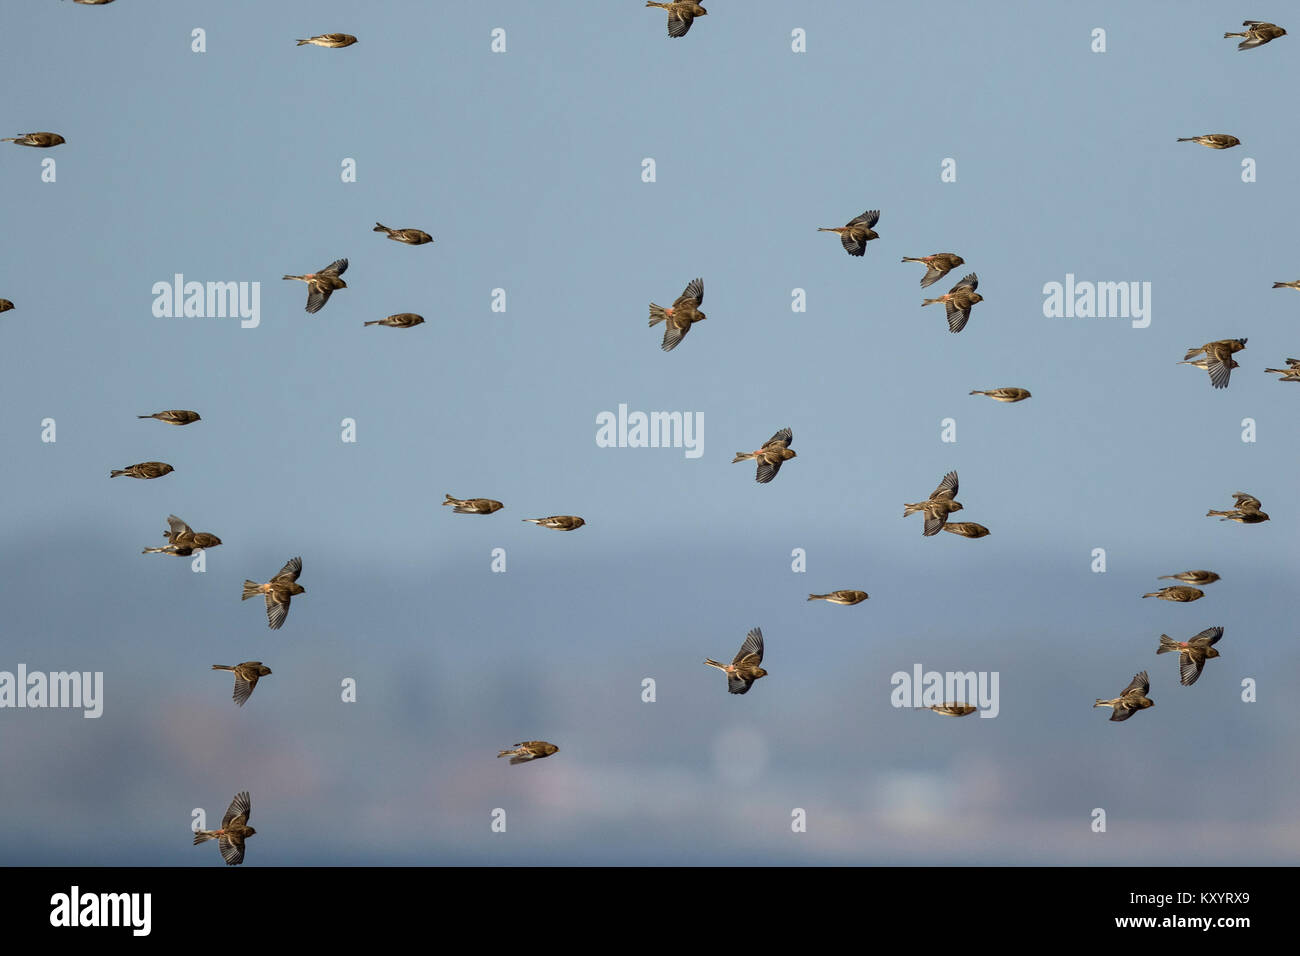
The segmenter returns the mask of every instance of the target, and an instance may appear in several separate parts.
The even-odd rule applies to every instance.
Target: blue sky
[[[236,790],[253,793],[251,863],[1295,863],[1299,760],[1291,696],[1297,392],[1262,372],[1300,351],[1300,298],[1270,283],[1298,278],[1291,169],[1300,134],[1282,119],[1300,72],[1290,36],[1245,54],[1223,37],[1244,15],[1219,3],[1006,5],[995,15],[967,4],[889,5],[714,3],[682,40],[636,0],[588,5],[383,3],[117,3],[17,3],[3,12],[4,135],[53,129],[69,142],[48,152],[0,144],[8,228],[0,234],[0,295],[18,306],[1,317],[7,602],[0,669],[104,671],[105,714],[0,709],[0,804],[25,808],[0,825],[0,860],[15,864],[219,864],[215,849],[189,846],[190,810],[218,817]],[[891,708],[889,675],[916,665],[1000,673],[1000,716],[953,720]],[[705,452],[596,447],[596,416],[619,407],[703,414]],[[261,320],[153,317],[153,283],[186,279],[261,282]],[[1044,283],[1078,280],[1151,282],[1153,320],[1044,318]],[[948,469],[960,471],[963,517],[993,529],[986,539],[925,538],[901,505],[924,498]],[[278,633],[237,593],[245,576],[264,580],[296,554],[307,589]],[[667,355],[646,320],[648,301],[665,304],[701,275],[708,319]],[[1154,650],[1162,631],[1182,640],[1223,625],[1222,655],[1190,689]],[[740,698],[701,659],[733,654],[752,626],[764,628],[769,676]],[[139,548],[157,544],[169,512],[223,538],[203,572]],[[799,456],[768,486],[730,459],[788,424]],[[1250,339],[1226,392],[1177,360],[1204,341]],[[921,302],[970,271],[985,298],[960,336]],[[1119,726],[1090,707],[1146,668],[1157,707]],[[348,286],[312,317],[301,285],[279,279],[349,257]],[[1190,606],[1139,598],[1187,567],[1224,575]],[[252,659],[275,670],[241,711],[212,665]],[[857,260],[816,227],[838,225],[878,207],[880,238]],[[1248,528],[1203,517],[1240,490],[1260,496],[1272,522]],[[902,258],[942,251],[967,261],[929,291]],[[535,737],[559,744],[555,758],[511,769],[495,750]],[[106,480],[109,469],[156,458],[178,469],[159,481]],[[373,222],[428,230],[436,244],[408,248],[370,232]],[[443,493],[505,501],[491,517],[452,516]],[[803,600],[836,587],[868,590],[870,601],[848,609]],[[204,421],[181,429],[134,417],[166,408],[198,409]],[[1005,384],[1030,388],[1034,398],[1008,407],[966,393]],[[296,38],[339,30],[361,38],[343,51],[293,46]],[[588,526],[566,535],[518,519],[579,513]],[[1176,137],[1233,132],[1244,145],[1214,152]],[[428,321],[408,332],[361,325],[406,310]],[[357,679],[357,703],[339,701],[342,678]],[[1094,27],[1107,29],[1107,53],[1089,52]],[[790,832],[794,807],[808,810],[808,832]],[[1107,809],[1107,833],[1090,832],[1094,807]],[[491,573],[491,549],[506,549],[508,571]],[[506,30],[507,53],[489,52],[494,27]],[[790,52],[792,29],[807,31],[807,53]],[[343,418],[356,419],[356,444],[339,440]],[[657,702],[641,702],[642,678],[657,680]],[[496,807],[508,811],[507,833],[489,831]],[[1239,699],[1246,677],[1258,680],[1258,702]],[[942,419],[956,419],[957,442],[940,441]]]

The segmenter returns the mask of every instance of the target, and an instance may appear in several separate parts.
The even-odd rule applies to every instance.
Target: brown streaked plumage
[[[684,0],[677,2],[658,2],[658,0],[647,0],[646,8],[660,8],[667,11],[667,29],[669,38],[679,38],[685,36],[690,29],[696,17],[707,15],[708,11],[702,6],[697,3]]]
[[[928,288],[955,268],[964,265],[964,258],[952,253],[938,253],[923,257],[903,257],[901,262],[918,262],[927,265],[927,270],[920,281],[921,288]]]
[[[976,711],[977,707],[968,704],[955,702],[946,702],[938,705],[932,705],[925,708],[926,709],[945,716],[961,717],[966,716]]]
[[[1126,721],[1134,712],[1154,706],[1154,702],[1146,696],[1149,692],[1149,676],[1145,670],[1135,675],[1131,682],[1118,697],[1110,699],[1096,699],[1094,707],[1110,706],[1113,710],[1111,721]]]
[[[555,530],[568,531],[576,530],[585,524],[585,520],[581,517],[569,515],[558,515],[535,519],[521,519],[524,521]]]
[[[137,419],[155,419],[176,426],[183,426],[201,420],[201,416],[196,412],[189,410],[173,409],[162,411],[149,415],[138,415]]]
[[[760,628],[753,628],[748,633],[746,639],[731,664],[724,664],[707,657],[703,663],[721,670],[727,675],[729,694],[746,694],[755,681],[767,675],[767,671],[760,666],[764,653],[763,635]]]
[[[660,322],[666,322],[661,348],[665,352],[673,350],[684,338],[694,323],[705,320],[706,316],[698,307],[702,302],[704,293],[702,279],[696,277],[685,288],[682,294],[676,299],[671,307],[664,308],[651,301],[649,308],[649,326],[653,327]]]
[[[258,831],[246,824],[251,814],[251,800],[248,792],[241,792],[236,795],[223,817],[221,828],[215,831],[199,830],[195,832],[193,843],[197,845],[209,840],[218,839],[220,852],[227,865],[238,865],[244,861],[245,841]]]
[[[314,45],[326,48],[340,48],[349,46],[358,42],[357,37],[343,33],[329,33],[311,37],[306,39],[298,39],[296,45]]]
[[[1231,371],[1238,364],[1230,357],[1235,353],[1244,349],[1248,340],[1244,338],[1219,340],[1209,342],[1198,348],[1189,349],[1184,358],[1185,363],[1194,364],[1207,370],[1213,387],[1217,389],[1226,388],[1229,382]],[[1195,356],[1204,353],[1203,364],[1190,362]]]
[[[1290,358],[1285,359],[1287,369],[1278,369],[1266,368],[1264,372],[1278,374],[1281,376],[1278,381],[1300,381],[1300,359]]]
[[[289,560],[280,571],[270,581],[260,584],[251,580],[244,580],[241,602],[259,594],[265,595],[266,608],[269,629],[280,629],[288,615],[292,596],[306,593],[305,589],[296,582],[302,570],[302,561],[299,556]]]
[[[49,132],[32,132],[15,137],[5,138],[0,138],[0,142],[11,142],[18,145],[39,148],[48,148],[66,143],[65,138],[60,134]]]
[[[548,757],[558,752],[559,748],[555,745],[545,741],[525,741],[514,745],[515,749],[499,751],[497,758],[511,756],[510,765],[514,765]]]
[[[905,503],[904,518],[920,511],[924,516],[923,536],[932,536],[938,533],[944,526],[950,513],[961,510],[964,506],[954,499],[959,490],[958,475],[956,471],[951,471],[945,475],[940,484],[926,501],[915,503]]]
[[[0,298],[0,313],[1,313],[15,309],[14,303],[9,300]]]
[[[1236,47],[1240,51],[1254,49],[1288,33],[1284,28],[1268,22],[1247,20],[1242,25],[1248,29],[1244,32],[1224,32],[1224,38],[1246,38]]]
[[[945,304],[950,333],[959,333],[964,329],[970,317],[971,309],[974,304],[983,301],[982,295],[975,291],[978,286],[978,279],[976,273],[971,273],[964,277],[945,294],[936,298],[923,299],[922,307],[941,302]]]
[[[415,245],[425,244],[434,242],[431,235],[419,229],[411,228],[392,229],[377,222],[372,232],[385,233],[389,239],[406,244]]]
[[[166,475],[174,471],[173,466],[164,462],[148,461],[127,466],[126,468],[111,470],[110,477],[126,476],[138,479],[155,479]]]
[[[776,433],[758,449],[752,452],[737,452],[732,463],[736,463],[747,460],[757,461],[756,476],[756,483],[770,483],[778,472],[784,462],[798,456],[789,446],[792,441],[792,430],[787,426]]]
[[[969,538],[981,538],[991,533],[987,527],[974,522],[954,522],[948,521],[943,524],[942,530]]]
[[[234,673],[234,686],[232,698],[235,704],[240,707],[244,705],[254,690],[260,678],[271,675],[272,670],[259,661],[248,661],[233,666],[221,665],[212,665],[211,670],[230,671]]]
[[[388,316],[384,319],[363,322],[363,326],[379,325],[397,328],[410,328],[425,322],[423,317],[414,313],[401,313]]]
[[[348,260],[342,257],[315,273],[300,275],[284,275],[282,279],[304,281],[308,287],[308,296],[306,306],[306,311],[313,314],[319,312],[329,299],[333,292],[339,289],[347,288],[346,282],[340,277],[348,268]]]
[[[1155,592],[1144,594],[1143,598],[1155,597],[1161,600],[1180,603],[1188,603],[1199,599],[1204,596],[1204,592],[1198,588],[1182,585],[1164,587]]]
[[[1189,570],[1175,574],[1161,576],[1157,579],[1168,579],[1177,580],[1192,585],[1205,585],[1220,580],[1220,575],[1214,572],[1206,570]]]
[[[1218,626],[1206,629],[1185,642],[1178,642],[1167,635],[1161,634],[1156,654],[1158,655],[1169,652],[1179,653],[1180,683],[1184,686],[1190,686],[1196,682],[1204,667],[1206,660],[1221,657],[1220,653],[1213,647],[1223,635],[1224,627]]]
[[[860,257],[865,254],[867,243],[880,237],[873,229],[880,217],[880,210],[869,210],[849,221],[844,227],[819,227],[817,231],[824,231],[837,233],[846,252],[852,256]]]
[[[1240,145],[1240,141],[1237,137],[1230,134],[1217,133],[1183,138],[1178,138],[1176,142],[1194,142],[1212,149],[1226,149]]]
[[[1221,511],[1212,509],[1208,510],[1206,516],[1221,516],[1220,520],[1230,520],[1238,523],[1247,524],[1261,523],[1269,520],[1269,516],[1261,510],[1261,502],[1255,497],[1247,493],[1235,492],[1233,496],[1235,505],[1233,509]]]
[[[168,515],[169,530],[162,533],[169,543],[163,548],[145,548],[142,553],[164,553],[179,556],[189,556],[196,550],[208,549],[222,544],[221,539],[212,534],[204,532],[194,532],[186,522],[174,515]]]
[[[982,395],[990,397],[999,402],[1010,403],[1022,401],[1033,396],[1028,390],[1018,387],[999,387],[988,390],[972,390],[969,395]]]
[[[442,503],[444,506],[453,505],[453,513],[462,514],[490,514],[504,507],[503,503],[496,500],[484,498],[458,499],[446,493],[446,500]]]
[[[829,603],[847,606],[855,605],[868,599],[869,595],[865,591],[842,589],[823,594],[808,594],[807,601],[824,600]]]

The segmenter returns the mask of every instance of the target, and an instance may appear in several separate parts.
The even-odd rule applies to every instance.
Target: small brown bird
[[[412,313],[401,313],[388,316],[384,319],[364,322],[363,326],[380,325],[397,328],[410,328],[425,322],[422,316]]]
[[[938,533],[944,526],[950,513],[963,509],[963,504],[954,500],[959,488],[957,471],[951,471],[945,475],[940,484],[926,501],[915,503],[905,503],[904,518],[920,511],[924,516],[923,536],[932,536]]]
[[[1189,349],[1183,360],[1189,364],[1197,364],[1190,362],[1196,355],[1203,353],[1212,386],[1217,389],[1227,387],[1232,369],[1237,364],[1230,356],[1246,347],[1247,338],[1218,340],[1207,343],[1198,348]]]
[[[60,134],[49,132],[33,132],[10,138],[0,138],[0,142],[11,142],[18,145],[39,148],[48,148],[66,143],[65,138]]]
[[[524,521],[548,528],[564,531],[576,530],[585,524],[585,520],[581,517],[569,515],[559,515],[536,519],[521,519]]]
[[[660,322],[666,322],[661,348],[665,352],[670,351],[678,345],[690,330],[693,323],[705,320],[707,316],[697,308],[702,302],[704,291],[701,277],[692,280],[669,309],[651,302],[649,306],[649,326],[653,327]]]
[[[245,840],[256,833],[255,829],[246,825],[251,813],[251,804],[248,792],[240,792],[235,797],[223,817],[221,829],[213,831],[201,830],[196,831],[194,837],[194,846],[216,838],[219,842],[219,850],[227,865],[238,865],[244,861]]]
[[[559,748],[555,745],[545,741],[526,741],[515,744],[515,749],[499,751],[497,757],[511,756],[510,765],[514,765],[548,757],[558,752]]]
[[[234,673],[234,688],[232,698],[235,704],[240,707],[244,705],[254,690],[260,678],[271,675],[273,671],[259,661],[247,661],[234,666],[218,665],[212,665],[212,670],[229,671]]]
[[[923,300],[922,306],[940,302],[945,302],[950,333],[960,333],[968,322],[972,306],[983,300],[983,296],[974,291],[978,285],[977,275],[972,272],[959,281],[949,292],[940,297]]]
[[[406,244],[415,245],[430,243],[434,241],[430,234],[421,230],[413,228],[392,229],[377,222],[372,231],[379,233],[386,233],[389,239]]]
[[[824,600],[830,603],[847,606],[857,605],[870,597],[866,592],[858,590],[838,590],[825,594],[809,594],[807,601]]]
[[[282,279],[303,281],[307,283],[309,292],[305,311],[313,314],[321,310],[335,290],[347,288],[346,282],[340,278],[348,266],[348,260],[342,257],[316,273],[301,275],[284,275]]]
[[[861,257],[865,254],[867,243],[872,240],[878,239],[879,235],[873,229],[880,217],[880,210],[869,210],[849,221],[844,227],[819,227],[817,231],[825,231],[837,233],[845,250],[852,256]]]
[[[785,461],[798,457],[797,453],[788,447],[792,440],[792,430],[787,427],[777,432],[759,449],[752,452],[737,452],[732,463],[753,459],[757,462],[756,479],[757,483],[767,483],[772,481]]]
[[[168,541],[167,546],[160,548],[145,548],[142,553],[165,553],[180,556],[189,556],[196,550],[208,549],[222,544],[221,539],[209,533],[195,532],[181,519],[174,515],[168,515],[169,530],[162,533]]]
[[[1226,149],[1240,145],[1240,140],[1235,136],[1228,134],[1217,133],[1183,138],[1178,138],[1176,142],[1194,142],[1212,149]]]
[[[724,664],[709,658],[705,659],[704,664],[722,670],[727,676],[729,694],[746,694],[755,681],[767,675],[767,671],[760,667],[764,652],[763,636],[760,628],[755,628],[749,631],[745,641],[731,664]]]
[[[1194,587],[1179,585],[1165,587],[1155,592],[1144,594],[1143,598],[1153,597],[1170,602],[1185,603],[1195,601],[1204,596],[1204,592]]]
[[[259,594],[264,594],[265,598],[269,629],[280,629],[288,615],[292,596],[305,593],[305,588],[296,583],[302,569],[302,562],[300,556],[289,560],[280,571],[270,581],[260,584],[251,580],[244,580],[241,602]]]
[[[1220,653],[1213,647],[1223,635],[1224,627],[1211,627],[1201,632],[1185,642],[1177,641],[1162,633],[1156,655],[1174,651],[1179,654],[1180,683],[1184,686],[1190,686],[1197,681],[1205,665],[1206,660],[1221,657]]]
[[[441,504],[454,506],[453,513],[462,514],[490,514],[504,507],[503,503],[496,500],[484,498],[458,499],[446,493],[446,500]]]
[[[1241,37],[1246,38],[1237,47],[1239,51],[1251,49],[1264,45],[1272,40],[1286,35],[1287,31],[1283,28],[1268,22],[1247,20],[1242,23],[1248,30],[1239,33],[1225,32],[1224,38],[1232,38]]]
[[[932,705],[926,708],[924,708],[945,716],[963,717],[973,713],[978,709],[975,706],[963,703],[954,703],[947,702],[937,705]]]
[[[1028,390],[1017,387],[1000,387],[988,390],[972,390],[969,395],[984,395],[992,398],[999,402],[1010,403],[1018,402],[1032,397]]]
[[[174,409],[159,412],[151,415],[138,415],[137,419],[155,419],[176,426],[183,426],[201,420],[201,416],[195,411]]]
[[[657,2],[657,0],[647,0],[646,8],[660,8],[667,11],[667,21],[668,37],[677,38],[685,36],[690,29],[696,17],[707,15],[707,9],[694,2]]]
[[[1157,579],[1169,579],[1178,580],[1193,585],[1204,585],[1220,580],[1220,575],[1214,572],[1206,570],[1189,570],[1177,574],[1161,576]]]
[[[1277,369],[1265,368],[1266,373],[1275,373],[1281,376],[1279,381],[1300,381],[1300,359],[1289,358],[1285,360],[1288,367],[1285,369]]]
[[[926,288],[932,285],[953,269],[964,264],[964,259],[952,253],[939,253],[924,257],[903,257],[901,262],[919,262],[927,265],[927,270],[920,281],[920,287]]]
[[[1231,520],[1238,523],[1247,524],[1261,523],[1269,520],[1269,516],[1260,510],[1262,506],[1260,500],[1246,493],[1233,493],[1235,504],[1234,509],[1223,511],[1210,509],[1205,516],[1222,516],[1220,520]]]
[[[155,479],[166,475],[174,471],[173,466],[164,462],[150,461],[130,465],[123,469],[111,470],[110,477],[126,476],[139,479]]]
[[[1111,721],[1125,721],[1139,710],[1153,706],[1154,702],[1146,696],[1149,691],[1149,676],[1145,670],[1135,675],[1131,682],[1118,697],[1111,699],[1097,699],[1093,707],[1110,706],[1113,710]]]
[[[359,41],[355,36],[343,33],[331,33],[314,36],[310,38],[297,40],[297,46],[306,45],[314,45],[327,48],[340,48],[349,46]]]
[[[5,299],[0,299],[0,313],[13,310],[15,307],[12,301]]]
[[[983,525],[973,522],[945,522],[942,530],[970,538],[980,538],[990,534],[990,530]]]

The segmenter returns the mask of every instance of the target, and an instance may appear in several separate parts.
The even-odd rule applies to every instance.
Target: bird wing
[[[757,461],[756,478],[756,482],[761,483],[767,483],[771,482],[780,470],[783,460],[770,461],[763,457],[759,457]]]
[[[233,865],[242,864],[244,857],[244,845],[242,841],[238,842],[233,841],[227,835],[222,835],[219,839],[219,848],[224,861],[229,865]]]
[[[1220,626],[1205,629],[1190,639],[1187,643],[1205,647],[1212,646],[1217,643],[1224,633],[1224,628]]]
[[[239,671],[235,671],[235,677],[232,698],[236,705],[242,707],[250,697],[256,685],[258,678],[255,674],[250,679],[246,679]]]
[[[927,271],[920,281],[921,288],[926,288],[932,285],[945,275],[949,270],[945,268],[941,268],[933,264],[928,264]]]
[[[1197,681],[1203,669],[1205,660],[1204,656],[1183,651],[1180,655],[1179,661],[1180,683],[1184,686],[1191,686]]]
[[[317,274],[326,274],[341,275],[348,269],[348,259],[344,258],[340,258],[317,272]]]
[[[849,222],[847,226],[863,225],[870,229],[876,225],[880,217],[880,210],[869,210]]]
[[[178,535],[184,533],[192,533],[190,526],[177,516],[173,515],[169,515],[167,520],[170,530],[173,535]]]
[[[866,245],[865,241],[861,241],[855,237],[850,233],[840,233],[841,244],[850,255],[860,257],[864,255],[866,249]]]
[[[946,305],[947,319],[951,333],[958,333],[962,331],[966,325],[969,319],[972,306],[968,305],[964,308],[959,307],[953,301],[948,301]]]
[[[976,273],[970,273],[964,277],[950,290],[950,294],[958,291],[962,289],[976,290],[978,286],[978,279]]]
[[[327,302],[331,295],[333,290],[329,289],[325,289],[313,282],[308,281],[308,295],[306,307],[306,311],[313,314],[319,312]]]
[[[674,304],[674,309],[686,304],[691,304],[686,300],[694,300],[693,304],[697,305],[702,304],[704,292],[702,278],[697,277],[690,282],[685,288],[682,294]]]
[[[1131,682],[1121,693],[1120,697],[1126,697],[1136,691],[1145,696],[1149,690],[1149,679],[1147,671],[1142,671],[1135,675]]]
[[[222,829],[229,827],[237,818],[244,823],[251,814],[251,800],[248,792],[240,792],[235,796],[222,819]]]
[[[302,569],[302,562],[300,557],[296,557],[289,560],[280,571],[271,581],[282,581],[295,582],[298,578]]]
[[[1233,497],[1238,510],[1248,513],[1258,513],[1262,506],[1261,501],[1252,495],[1245,493],[1234,493]]]
[[[754,628],[749,631],[745,640],[733,661],[733,665],[738,665],[752,656],[753,660],[748,662],[756,665],[762,662],[764,651],[763,635],[760,628]]]
[[[661,349],[666,352],[673,350],[684,338],[690,328],[689,322],[679,326],[671,317],[665,323],[663,339],[661,345]]]
[[[946,474],[943,478],[941,482],[931,495],[929,499],[936,500],[951,500],[955,498],[959,489],[958,473],[954,470]]]
[[[669,10],[667,24],[669,37],[677,38],[685,36],[693,23],[694,14],[686,11]]]
[[[766,448],[777,445],[787,448],[792,441],[792,430],[788,427],[780,430],[771,437],[762,447]]]
[[[270,629],[279,629],[287,618],[291,599],[288,594],[272,589],[266,593],[266,606],[269,625]]]

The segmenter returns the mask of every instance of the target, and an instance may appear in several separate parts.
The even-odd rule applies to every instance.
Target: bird
[[[174,471],[173,466],[164,462],[148,461],[127,466],[126,468],[111,470],[110,477],[126,476],[138,479],[155,479],[166,475]]]
[[[564,531],[576,530],[585,524],[585,520],[581,517],[569,515],[559,515],[533,519],[521,519],[524,521],[548,528]]]
[[[869,596],[866,592],[858,590],[838,590],[823,594],[809,594],[807,601],[824,600],[833,604],[852,606],[867,600]]]
[[[964,277],[946,294],[940,297],[923,300],[922,307],[939,302],[945,302],[950,333],[960,333],[968,322],[972,306],[984,298],[974,290],[978,287],[978,279],[976,273],[971,273]]]
[[[513,750],[503,750],[498,753],[497,758],[511,756],[510,765],[514,765],[548,757],[559,751],[559,747],[546,741],[526,741],[515,744]]]
[[[348,266],[348,259],[341,258],[315,273],[300,275],[284,275],[282,279],[305,281],[308,286],[308,295],[306,311],[313,314],[321,310],[335,290],[347,288],[346,282],[340,278]]]
[[[17,145],[39,148],[48,148],[66,143],[65,138],[60,134],[49,132],[32,132],[9,138],[0,138],[0,142],[11,142]]]
[[[193,531],[188,524],[175,515],[168,515],[169,530],[162,533],[168,541],[167,546],[160,548],[145,548],[142,553],[165,553],[180,556],[189,556],[196,550],[208,549],[222,544],[221,539],[209,533]]]
[[[945,716],[963,717],[973,713],[978,709],[975,706],[963,703],[947,702],[937,705],[931,705],[923,708]]]
[[[667,21],[668,37],[673,38],[684,37],[689,31],[696,17],[707,15],[708,11],[702,6],[694,2],[657,2],[657,0],[647,0],[646,8],[660,8],[667,11]]]
[[[749,631],[745,640],[731,664],[723,664],[710,658],[705,659],[704,664],[722,670],[727,676],[729,694],[746,694],[755,681],[767,675],[767,671],[760,667],[764,652],[764,645],[761,629],[756,627]]]
[[[176,426],[183,426],[201,420],[199,413],[189,410],[174,409],[162,411],[149,415],[138,415],[137,419],[155,419]]]
[[[952,253],[937,253],[924,257],[903,257],[901,262],[918,262],[923,263],[927,266],[927,270],[920,281],[920,287],[926,288],[932,285],[953,269],[964,264],[964,258]]]
[[[1032,397],[1028,390],[1018,387],[999,387],[988,390],[972,390],[969,395],[984,395],[992,398],[999,402],[1010,403],[1018,402]]]
[[[1111,721],[1126,721],[1134,712],[1154,706],[1154,702],[1146,696],[1149,691],[1149,676],[1145,670],[1136,674],[1130,683],[1118,697],[1110,699],[1097,699],[1093,707],[1110,706],[1113,710]]]
[[[1144,594],[1143,598],[1153,597],[1170,602],[1187,603],[1197,600],[1204,596],[1204,592],[1198,588],[1182,585],[1165,587],[1155,592]]]
[[[1300,381],[1300,359],[1289,358],[1285,360],[1288,367],[1285,369],[1278,369],[1266,368],[1265,373],[1275,373],[1280,375],[1279,381]]]
[[[1167,579],[1178,580],[1193,585],[1204,585],[1220,580],[1220,575],[1214,572],[1205,570],[1189,570],[1176,574],[1161,576],[1157,579]]]
[[[701,278],[695,278],[687,285],[682,293],[668,309],[651,302],[649,306],[649,326],[652,327],[660,322],[666,322],[661,348],[665,352],[673,350],[684,338],[694,323],[706,319],[706,315],[698,309],[703,299],[703,283]]]
[[[343,33],[330,33],[315,36],[305,39],[298,39],[296,45],[314,45],[327,48],[340,48],[349,46],[358,42],[357,37]]]
[[[951,471],[944,476],[940,484],[926,501],[915,503],[905,503],[904,518],[920,511],[924,516],[923,536],[932,536],[938,533],[944,526],[950,513],[963,509],[963,504],[954,500],[959,488],[957,471]]]
[[[271,675],[272,670],[259,661],[248,661],[233,666],[219,665],[212,665],[211,670],[230,671],[234,673],[234,688],[232,698],[235,704],[240,707],[244,705],[253,692],[260,678]]]
[[[195,831],[194,846],[213,839],[218,839],[220,852],[227,865],[237,865],[243,863],[245,850],[245,841],[257,831],[246,824],[252,812],[249,793],[245,791],[237,794],[223,816],[221,829],[215,831],[201,830]]]
[[[1259,499],[1247,493],[1235,492],[1233,496],[1235,505],[1233,509],[1222,511],[1211,509],[1207,511],[1207,516],[1221,516],[1220,520],[1231,520],[1238,523],[1247,524],[1261,523],[1269,520],[1269,516],[1260,510],[1262,505]]]
[[[417,245],[435,242],[432,236],[422,230],[411,228],[393,229],[385,226],[381,223],[377,222],[372,232],[385,233],[389,239],[406,244]]]
[[[1162,633],[1156,655],[1174,651],[1179,654],[1180,683],[1184,686],[1190,686],[1197,681],[1208,659],[1220,657],[1220,653],[1213,647],[1223,635],[1224,627],[1217,626],[1206,629],[1185,642],[1179,642]]]
[[[1229,134],[1217,133],[1190,137],[1178,138],[1176,142],[1194,142],[1212,149],[1226,149],[1240,145],[1240,140],[1235,136]]]
[[[260,584],[251,580],[244,580],[241,601],[264,593],[269,629],[280,629],[288,615],[292,596],[306,593],[305,589],[296,582],[302,570],[302,562],[300,557],[294,557],[268,582]]]
[[[873,228],[880,218],[880,210],[869,210],[849,221],[844,227],[819,227],[817,231],[824,231],[837,233],[846,252],[852,256],[861,257],[865,254],[867,242],[880,238]]]
[[[412,313],[400,313],[392,315],[380,320],[366,321],[363,326],[380,325],[397,328],[410,328],[425,322],[422,316]]]
[[[445,505],[454,505],[453,513],[462,514],[490,514],[504,507],[503,503],[496,500],[484,498],[458,499],[446,493],[446,500],[441,504]]]
[[[15,309],[14,303],[9,300],[0,298],[0,313],[1,313]]]
[[[974,522],[945,522],[942,530],[970,538],[981,538],[991,533],[987,527]]]
[[[784,462],[797,457],[797,453],[788,447],[792,440],[792,430],[787,427],[778,431],[759,449],[752,452],[737,452],[731,463],[736,463],[751,459],[757,461],[756,482],[761,483],[771,482],[778,472]]]
[[[1189,349],[1184,358],[1184,362],[1206,368],[1209,374],[1212,387],[1219,389],[1228,387],[1231,369],[1237,365],[1231,356],[1246,347],[1247,338],[1218,340],[1209,342],[1197,348]],[[1203,362],[1208,363],[1204,366],[1189,361],[1202,352],[1204,356]]]
[[[1269,22],[1246,20],[1242,25],[1248,29],[1244,32],[1224,32],[1224,38],[1232,38],[1241,37],[1246,38],[1236,47],[1240,51],[1251,49],[1264,45],[1272,40],[1286,35],[1287,31],[1283,28]]]

